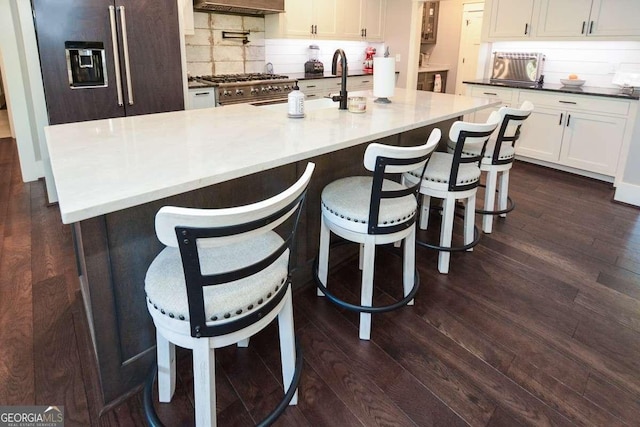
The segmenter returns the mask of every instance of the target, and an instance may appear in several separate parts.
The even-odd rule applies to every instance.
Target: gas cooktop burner
[[[247,74],[227,74],[213,75],[199,76],[196,78],[216,83],[222,83],[245,82],[253,81],[270,80],[277,80],[288,79],[288,76],[274,74],[260,73],[249,73]]]

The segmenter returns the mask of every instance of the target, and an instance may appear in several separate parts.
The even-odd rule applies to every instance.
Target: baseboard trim
[[[640,186],[623,182],[620,182],[616,188],[614,199],[616,201],[635,206],[640,207]]]

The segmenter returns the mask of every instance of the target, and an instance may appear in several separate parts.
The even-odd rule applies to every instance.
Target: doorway
[[[463,10],[460,43],[457,68],[457,72],[455,93],[458,95],[464,95],[465,89],[462,82],[477,79],[478,58],[481,41],[481,31],[484,7],[484,3],[464,3]]]
[[[3,76],[4,70],[2,58],[2,52],[0,52],[0,138],[5,138],[12,137],[11,124],[10,126],[9,113],[7,103],[7,92],[5,87],[6,81]]]

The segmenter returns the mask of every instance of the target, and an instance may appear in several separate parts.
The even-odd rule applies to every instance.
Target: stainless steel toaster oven
[[[543,81],[543,72],[545,57],[542,53],[501,52],[495,52],[494,54],[492,75],[490,80],[501,81],[506,81],[541,84]]]

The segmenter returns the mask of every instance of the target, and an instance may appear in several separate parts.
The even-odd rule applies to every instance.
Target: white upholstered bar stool
[[[321,198],[321,228],[317,275],[318,295],[325,296],[338,305],[360,313],[359,338],[365,340],[370,339],[371,327],[371,313],[389,311],[411,303],[419,285],[415,278],[415,220],[417,211],[416,186],[408,187],[386,177],[394,174],[399,175],[407,171],[416,169],[423,171],[428,159],[440,140],[441,132],[435,128],[424,145],[412,147],[391,146],[375,143],[369,145],[365,151],[364,164],[366,169],[373,172],[373,176],[358,176],[339,179],[327,185],[323,190]],[[351,304],[341,300],[330,293],[327,287],[330,236],[332,232],[346,240],[360,244],[362,277],[360,305]],[[372,307],[374,266],[376,245],[395,243],[404,240],[403,257],[403,282],[404,298],[394,304],[382,307]]]
[[[214,349],[234,344],[247,346],[249,337],[264,329],[277,315],[278,319],[283,382],[287,394],[279,406],[281,413],[288,404],[297,404],[297,389],[302,359],[296,357],[290,277],[291,249],[294,243],[296,228],[307,187],[314,169],[314,164],[309,162],[304,173],[294,185],[276,196],[250,205],[221,209],[198,209],[164,206],[156,215],[156,235],[166,247],[152,262],[146,274],[145,287],[148,308],[157,330],[158,393],[160,402],[170,402],[175,391],[175,345],[193,350],[195,416],[197,427],[216,425],[215,366]],[[274,419],[280,413],[272,413]]]
[[[519,108],[501,107],[498,111],[501,122],[496,137],[491,137],[488,143],[481,162],[480,169],[487,173],[486,177],[484,207],[475,211],[483,215],[482,222],[483,233],[492,233],[493,218],[496,214],[504,217],[513,209],[514,205],[508,206],[508,198],[509,172],[512,167],[515,156],[516,148],[515,144],[519,138],[522,124],[530,115],[535,107],[530,101],[524,101]],[[468,146],[463,151],[463,156],[476,156],[480,154],[479,146]],[[453,152],[456,144],[452,141],[448,141],[448,152]],[[498,209],[495,208],[495,202],[496,188],[498,195]]]
[[[445,274],[449,271],[450,252],[454,250],[471,250],[474,243],[475,227],[475,199],[480,176],[480,161],[483,155],[471,156],[462,156],[463,147],[475,146],[482,154],[489,138],[498,125],[500,116],[497,112],[493,112],[489,117],[486,123],[475,123],[458,121],[453,124],[449,133],[449,138],[456,143],[454,153],[434,152],[421,179],[418,169],[402,175],[404,182],[410,184],[420,184],[419,191],[422,195],[422,200],[419,225],[420,229],[426,229],[428,225],[431,196],[443,199],[440,246],[430,245],[424,242],[417,242],[424,246],[439,250],[438,265],[439,272]],[[451,247],[456,200],[463,200],[465,205],[464,218],[464,246],[457,248]]]

